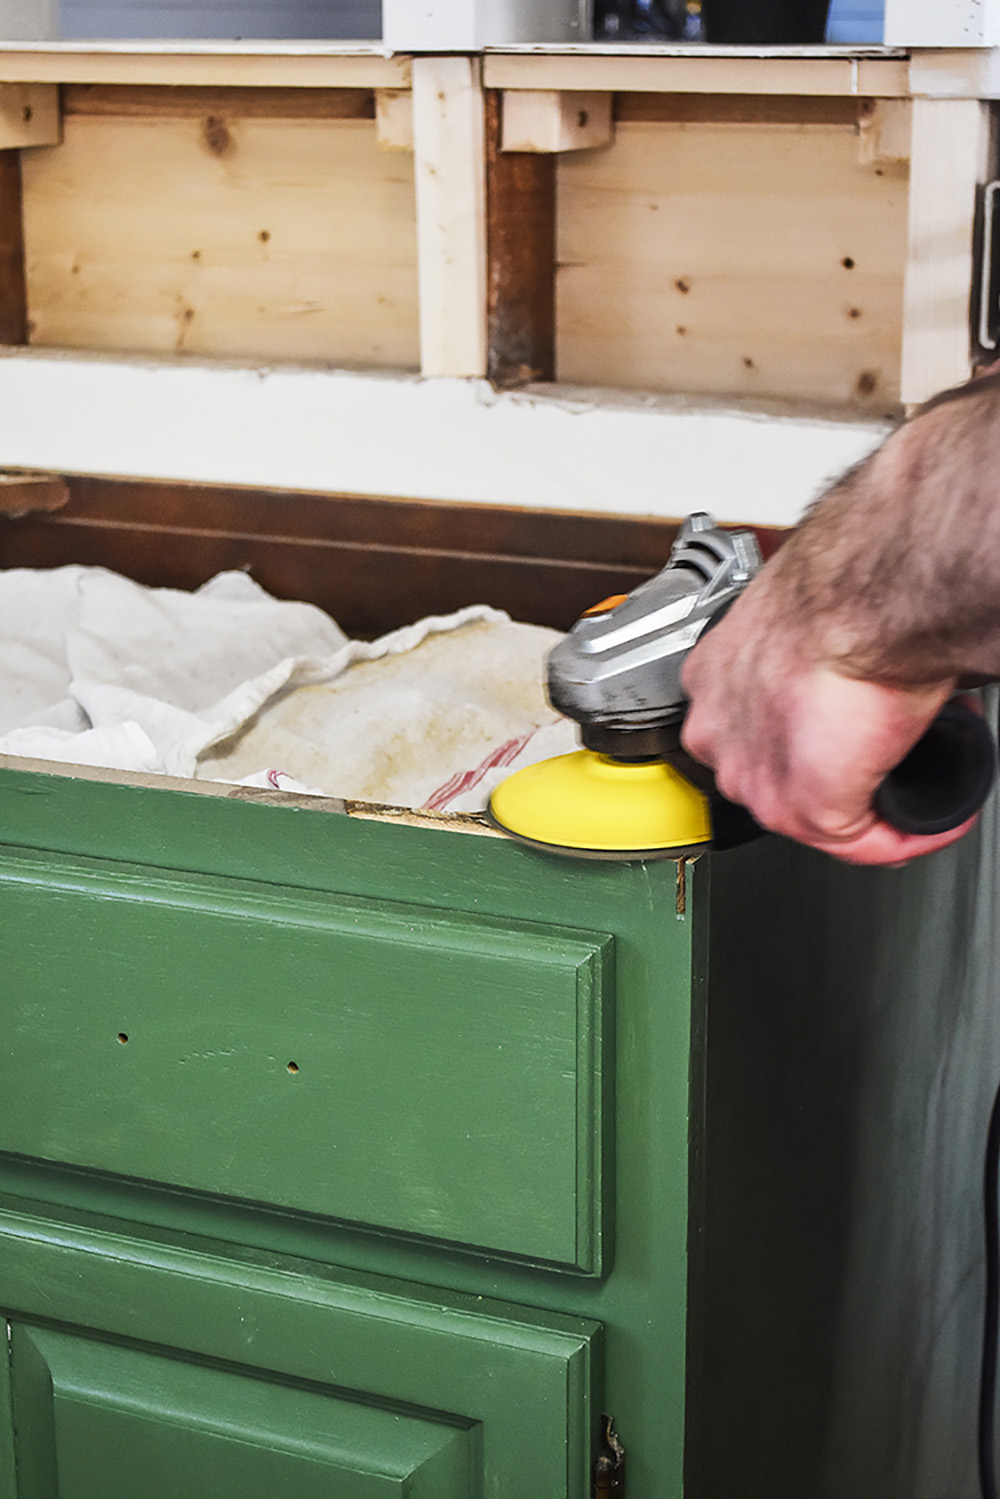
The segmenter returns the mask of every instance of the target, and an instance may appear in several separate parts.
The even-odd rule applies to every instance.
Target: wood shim
[[[23,166],[24,221],[31,342],[44,346],[297,360],[412,370],[418,362],[416,247],[412,164],[408,157],[379,151],[373,119],[241,118],[212,112],[186,118],[76,114],[67,115],[63,146],[26,153]]]
[[[905,164],[861,165],[856,128],[850,123],[638,122],[620,119],[612,149],[558,158],[560,219],[557,259],[557,379],[654,391],[819,401],[874,414],[894,409],[899,400],[903,265],[906,253],[907,177]]]

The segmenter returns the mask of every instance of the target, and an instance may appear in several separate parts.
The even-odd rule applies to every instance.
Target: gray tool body
[[[584,746],[617,759],[659,758],[677,752],[677,731],[688,706],[680,678],[685,659],[706,628],[720,617],[762,567],[761,551],[752,531],[722,531],[706,513],[695,513],[682,524],[665,568],[612,607],[600,606],[584,615],[552,650],[547,659],[547,692],[552,706],[579,724]]]
[[[722,531],[709,515],[701,512],[690,515],[680,528],[665,568],[629,594],[589,610],[551,651],[547,660],[547,691],[552,706],[578,724],[585,748],[625,763],[666,759],[711,799],[714,823],[727,828],[726,841],[743,842],[756,827],[744,809],[727,804],[717,791],[712,773],[689,756],[679,741],[688,703],[680,678],[689,651],[736,600],[764,564],[756,538],[750,530]],[[983,716],[963,700],[948,702],[930,728],[878,789],[873,804],[882,818],[904,833],[938,834],[959,826],[977,812],[992,787],[996,772],[996,745]]]

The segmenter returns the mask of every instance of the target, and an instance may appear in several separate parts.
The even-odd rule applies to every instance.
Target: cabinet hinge
[[[594,1497],[598,1499],[606,1495],[614,1495],[621,1499],[625,1497],[625,1450],[615,1431],[612,1417],[604,1415],[601,1421],[602,1448],[596,1459],[594,1467]]]

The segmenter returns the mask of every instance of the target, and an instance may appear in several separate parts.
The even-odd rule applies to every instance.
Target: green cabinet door
[[[374,1499],[523,1499],[579,1499],[586,1491],[595,1416],[591,1395],[599,1328],[582,1320],[426,1292],[377,1280],[281,1270],[242,1260],[130,1241],[110,1232],[71,1230],[42,1218],[0,1212],[0,1255],[9,1314],[5,1363],[0,1374],[0,1494],[3,1499]]]

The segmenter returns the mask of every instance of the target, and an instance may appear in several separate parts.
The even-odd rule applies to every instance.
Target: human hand
[[[879,819],[873,808],[874,791],[926,730],[954,689],[952,679],[913,687],[890,686],[858,679],[837,666],[835,655],[815,633],[795,624],[795,614],[782,604],[780,575],[768,567],[721,621],[703,637],[684,665],[683,683],[691,702],[681,738],[687,751],[714,770],[719,789],[726,797],[747,807],[763,826],[851,863],[892,866],[946,846],[961,837],[976,819],[934,837],[903,834]]]

